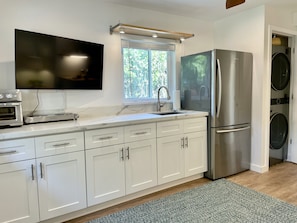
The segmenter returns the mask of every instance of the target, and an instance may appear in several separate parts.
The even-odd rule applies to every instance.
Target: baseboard
[[[250,170],[260,173],[264,173],[268,171],[269,169],[269,167],[267,166],[260,166],[255,164],[251,164],[250,166]]]

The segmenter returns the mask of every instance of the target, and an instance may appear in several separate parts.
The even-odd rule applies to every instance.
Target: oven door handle
[[[20,102],[1,102],[1,107],[5,107],[18,106],[22,103]]]
[[[0,114],[0,117],[7,117],[9,115],[15,115],[15,112],[12,112],[8,114]]]

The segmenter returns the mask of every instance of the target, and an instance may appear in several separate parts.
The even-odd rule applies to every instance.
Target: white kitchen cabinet
[[[186,136],[187,146],[185,143],[185,150],[184,148],[185,156],[185,177],[190,176],[196,174],[202,173],[207,171],[207,136],[206,131],[203,131],[199,132],[187,133]]]
[[[181,140],[183,136],[184,135],[176,135],[172,136],[168,136],[160,138],[157,139],[157,146],[158,168],[158,184],[161,184],[175,180],[180,179],[185,176],[184,175],[184,158],[185,154],[181,148]]]
[[[113,145],[115,146],[110,146],[88,150],[86,152],[86,164],[87,190],[88,206],[94,205],[100,203],[126,195],[125,194],[125,177],[124,154],[124,147],[120,145]]]
[[[135,192],[149,188],[157,185],[157,171],[156,148],[156,139],[151,139],[147,140],[143,140],[129,143],[126,148],[125,158],[126,188],[126,194],[130,194]]]
[[[124,129],[124,134],[125,142],[131,142],[149,139],[155,139],[156,137],[156,123],[150,123],[148,124],[143,124],[126,126]]]
[[[85,132],[85,141],[86,149],[90,149],[95,148],[112,145],[120,144],[124,143],[124,127],[116,127],[112,128],[107,128],[91,130]]]
[[[39,222],[39,215],[37,191],[37,184],[35,168],[35,159],[34,138],[28,138],[26,139],[21,139],[1,141],[0,144],[0,213],[0,222],[23,223],[30,223]]]
[[[81,131],[28,138],[0,141],[0,223],[34,223],[42,221],[50,222],[55,221],[50,219],[77,211],[89,211],[86,207],[110,201],[106,204],[112,204],[112,199],[119,198],[115,202],[146,194],[152,190],[164,189],[164,185],[157,185],[194,175],[184,181],[195,178],[197,174],[203,173],[206,169],[206,118],[187,118],[183,119],[179,118],[168,121],[161,121],[132,125]],[[124,197],[124,196],[138,192],[136,195]],[[182,181],[176,181],[177,185]]]
[[[34,159],[30,160],[22,161],[10,163],[0,165],[0,220],[1,223],[7,222],[14,223],[34,223],[39,222],[39,211],[38,207],[37,186],[37,182],[35,174],[35,160]]]
[[[108,128],[85,131],[86,157],[86,166],[87,188],[87,196],[88,206],[94,205],[100,203],[126,195],[125,194],[125,173],[124,150],[124,127],[116,127],[112,128]]]
[[[184,119],[184,127],[185,143],[185,176],[190,176],[195,174],[202,173],[207,171],[207,117],[200,117],[202,118]]]
[[[37,170],[38,188],[40,216],[40,220],[44,220],[79,210],[86,207],[86,195],[85,166],[84,143],[83,132],[77,132],[75,133],[69,133],[39,137],[35,138],[36,150],[37,157],[36,162]]]
[[[0,164],[23,160],[34,159],[35,157],[35,151],[34,138],[27,138],[23,139],[18,139],[12,140],[0,141]]]
[[[207,143],[206,132],[206,118],[201,118],[178,120],[161,122],[157,123],[157,146],[158,168],[158,184],[162,184],[197,174],[205,172],[207,167],[207,161],[206,152],[207,148],[206,143]]]
[[[88,139],[103,138],[103,135],[108,142],[105,142],[103,147],[93,148],[94,143],[86,141],[87,149],[86,153],[87,183],[88,206],[97,204],[145,189],[157,185],[156,140],[156,127],[155,123],[151,124],[135,125],[119,128],[114,128],[106,129],[105,134],[102,129],[89,131],[85,133]],[[119,137],[122,133],[126,136],[124,138]],[[120,138],[122,140],[113,140]]]
[[[40,158],[36,159],[37,165],[38,187],[39,197],[40,219],[44,220],[68,213],[81,209],[86,207],[86,197],[85,193],[86,189],[85,176],[85,172],[84,151],[65,154]]]
[[[158,138],[162,137],[175,135],[179,135],[183,134],[183,120],[172,120],[174,121],[170,121],[158,122],[157,125],[157,136]]]
[[[37,157],[42,157],[61,154],[69,153],[84,150],[84,136],[83,132],[76,132],[72,133],[68,133],[53,135],[51,135],[40,137],[35,138],[36,156]]]

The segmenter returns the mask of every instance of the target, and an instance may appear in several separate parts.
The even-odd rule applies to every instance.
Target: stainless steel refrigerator
[[[209,112],[208,123],[208,170],[204,175],[213,180],[236,174],[250,168],[251,146],[251,106],[252,84],[252,54],[250,53],[215,49],[215,50],[199,53],[187,56],[181,58],[181,108],[189,110],[205,111]]]

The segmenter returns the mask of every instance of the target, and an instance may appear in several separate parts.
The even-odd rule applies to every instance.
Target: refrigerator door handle
[[[222,77],[221,68],[220,61],[221,60],[217,59],[218,73],[218,98],[217,109],[216,113],[217,111],[216,117],[218,118],[220,113],[221,105],[222,88]]]
[[[251,128],[250,126],[246,126],[246,127],[231,129],[225,130],[217,130],[216,133],[220,134],[224,133],[228,133],[242,131],[247,130]]]

